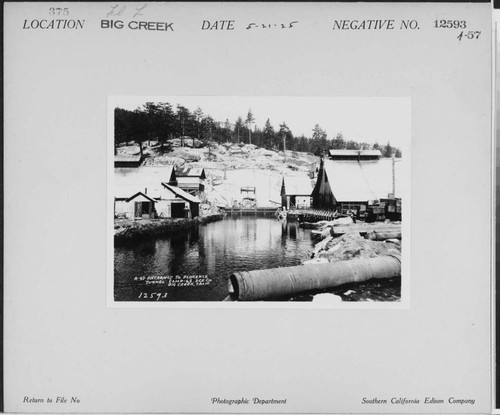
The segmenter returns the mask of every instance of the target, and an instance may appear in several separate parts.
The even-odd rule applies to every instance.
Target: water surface
[[[224,220],[205,224],[193,229],[178,231],[174,234],[138,242],[131,245],[115,247],[115,301],[222,301],[228,294],[227,277],[234,271],[262,269],[298,265],[307,257],[314,244],[309,230],[299,228],[297,223],[280,222],[273,216],[268,217],[248,216],[228,216]]]

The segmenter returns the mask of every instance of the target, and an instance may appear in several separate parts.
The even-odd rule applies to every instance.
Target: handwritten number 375
[[[69,9],[67,8],[63,8],[57,7],[59,8],[55,8],[51,7],[53,8],[49,8],[49,15],[53,16],[54,15],[60,16],[61,15],[65,16],[69,15]]]

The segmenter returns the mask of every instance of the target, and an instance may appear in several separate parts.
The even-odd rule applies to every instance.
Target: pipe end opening
[[[238,299],[239,297],[239,285],[237,277],[233,274],[232,274],[229,279],[229,292],[231,297],[234,298]]]

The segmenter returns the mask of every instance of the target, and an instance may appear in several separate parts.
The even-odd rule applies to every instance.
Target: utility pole
[[[395,157],[395,153],[393,152],[391,156],[392,160],[392,191],[395,199],[396,195],[396,182],[395,167],[395,163],[400,162],[403,160],[401,159],[396,160]]]
[[[393,152],[391,157],[392,159],[392,189],[393,197],[395,198],[396,191],[395,186],[395,157]]]

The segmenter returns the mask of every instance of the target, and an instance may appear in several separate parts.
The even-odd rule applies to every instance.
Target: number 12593
[[[459,28],[464,29],[467,27],[466,22],[465,20],[435,20],[434,23],[434,27],[437,28],[453,29],[457,29]]]

